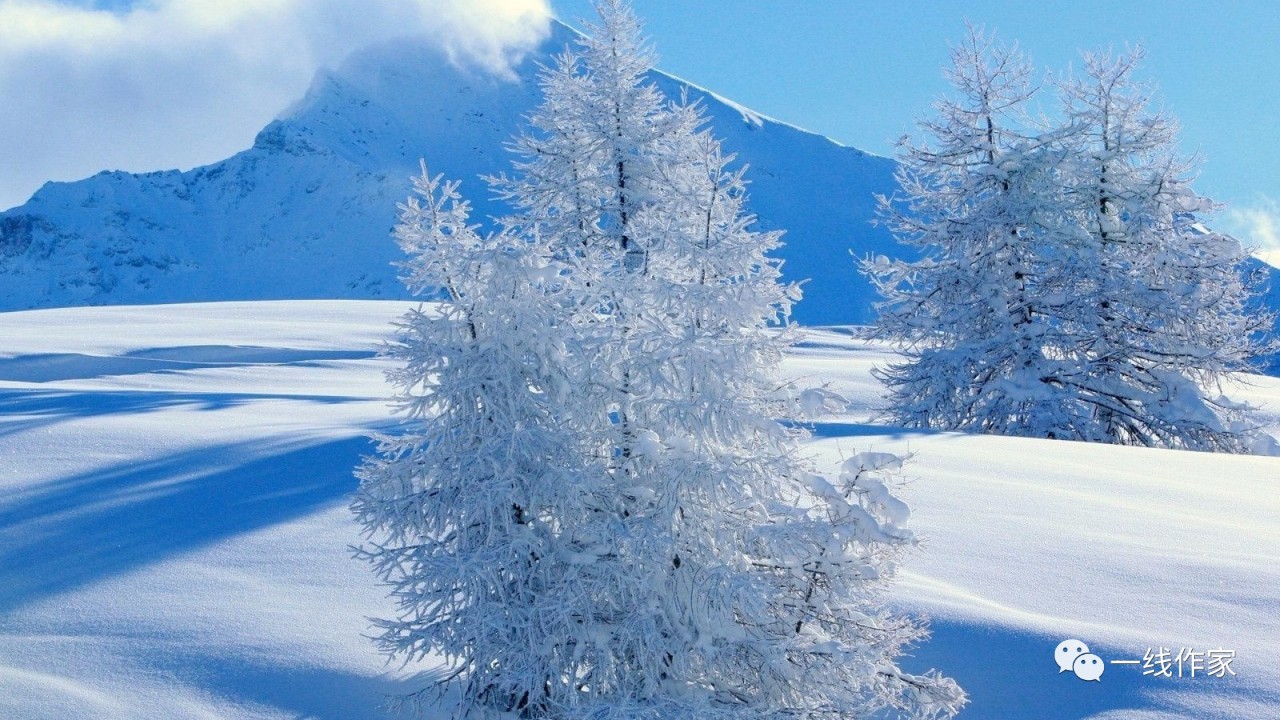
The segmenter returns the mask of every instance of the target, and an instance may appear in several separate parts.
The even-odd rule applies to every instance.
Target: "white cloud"
[[[304,92],[317,67],[334,66],[354,48],[402,35],[428,35],[456,59],[502,72],[513,58],[546,36],[549,0],[152,0],[118,13],[45,0],[0,0],[0,193],[0,210],[22,202],[44,181],[77,179],[103,169],[144,170],[191,166],[218,160],[248,146],[257,130]]]
[[[1229,208],[1225,214],[1224,229],[1241,239],[1246,246],[1252,248],[1254,255],[1275,266],[1280,267],[1280,202],[1266,196],[1259,196],[1257,200],[1251,204]]]

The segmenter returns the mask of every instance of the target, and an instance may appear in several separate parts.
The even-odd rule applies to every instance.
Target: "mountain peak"
[[[251,148],[223,161],[184,172],[100,174],[77,182],[46,185],[27,203],[0,215],[0,309],[69,305],[305,298],[404,298],[394,265],[400,251],[388,236],[421,157],[435,171],[460,180],[480,222],[505,213],[477,177],[507,170],[510,158],[504,147],[539,101],[538,71],[580,36],[572,27],[553,19],[542,46],[518,60],[507,76],[460,63],[427,41],[404,39],[374,45],[354,53],[336,69],[319,72],[307,93],[259,132]],[[787,279],[806,280],[806,299],[795,308],[796,319],[811,324],[857,323],[871,319],[871,290],[855,271],[848,251],[892,253],[892,240],[869,222],[874,213],[873,193],[893,190],[892,163],[772,120],[706,90],[654,70],[653,81],[673,99],[683,93],[702,104],[717,135],[750,169],[750,208],[763,228],[787,230],[782,256]]]

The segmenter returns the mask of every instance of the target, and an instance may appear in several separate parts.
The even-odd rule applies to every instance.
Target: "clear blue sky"
[[[1272,0],[1196,2],[1137,0],[1038,2],[984,0],[977,2],[796,2],[792,0],[633,0],[660,55],[662,68],[765,114],[877,154],[892,154],[892,145],[946,88],[940,70],[947,62],[948,44],[962,38],[965,19],[997,31],[1002,40],[1016,41],[1038,68],[1065,72],[1083,49],[1123,49],[1127,43],[1141,42],[1149,52],[1140,76],[1156,84],[1168,110],[1181,121],[1183,150],[1200,153],[1204,161],[1197,190],[1237,209],[1236,215],[1219,217],[1235,233],[1248,235],[1243,210],[1275,212],[1280,195],[1280,3]],[[557,16],[571,23],[592,15],[588,0],[551,0]]]

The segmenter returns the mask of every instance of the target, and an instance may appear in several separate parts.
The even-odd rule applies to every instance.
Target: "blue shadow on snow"
[[[193,408],[203,411],[217,411],[265,400],[293,400],[329,404],[366,401],[370,398],[344,396],[240,393],[160,392],[144,390],[92,391],[28,389],[0,390],[0,436],[37,428],[62,421],[119,414],[133,414],[157,411],[177,407]]]
[[[0,359],[0,380],[36,383],[210,368],[222,368],[252,365],[311,364],[321,361],[372,359],[378,354],[373,351],[328,350],[309,350],[248,346],[232,346],[210,345],[150,349],[109,356],[63,353],[29,355]]]
[[[1196,694],[1209,703],[1194,703],[1196,720],[1238,720],[1230,711],[1232,697],[1247,703],[1276,701],[1260,696],[1235,678],[1160,678],[1143,675],[1141,665],[1113,665],[1110,660],[1140,660],[1143,652],[1128,648],[1113,648],[1089,643],[1089,638],[1078,638],[1090,644],[1090,650],[1108,662],[1104,675],[1096,682],[1083,681],[1070,672],[1061,672],[1053,659],[1055,647],[1069,636],[1053,637],[1010,628],[936,619],[931,622],[932,637],[915,648],[900,664],[904,670],[918,674],[935,667],[958,682],[971,701],[959,715],[959,720],[1010,720],[1016,718],[1034,718],[1038,720],[1077,720],[1099,716],[1110,711],[1151,711],[1174,717],[1190,717],[1188,704]],[[1207,708],[1217,705],[1220,713]]]
[[[0,612],[122,573],[222,539],[299,517],[342,498],[356,488],[353,469],[372,448],[370,439],[359,437],[277,448],[245,443],[201,448],[145,462],[128,462],[64,478],[0,499]]]

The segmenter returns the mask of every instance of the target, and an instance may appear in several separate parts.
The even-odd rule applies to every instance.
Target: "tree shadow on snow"
[[[910,428],[888,425],[862,423],[828,422],[805,423],[815,437],[822,438],[863,437],[883,437],[894,440],[903,440],[921,436],[946,434],[942,431],[929,429]]]
[[[352,492],[357,484],[352,472],[362,456],[372,451],[371,440],[359,437],[300,444],[243,443],[201,448],[145,462],[128,462],[61,479],[0,499],[0,612],[122,573],[219,540],[305,515]]]
[[[223,368],[253,365],[304,365],[322,361],[371,359],[377,356],[375,351],[327,350],[310,350],[266,347],[209,345],[205,346],[186,346],[140,350],[118,355],[91,355],[76,353],[39,354],[0,359],[0,380],[38,383],[209,368]]]
[[[1113,665],[1110,660],[1141,660],[1144,649],[1106,647],[1081,637],[1091,650],[1109,664],[1098,682],[1083,681],[1070,672],[1060,672],[1053,658],[1055,647],[1069,636],[1052,637],[1011,628],[935,619],[930,624],[933,635],[901,662],[903,669],[918,674],[934,667],[958,682],[971,700],[959,717],[963,720],[1011,720],[1015,718],[1034,718],[1038,720],[1077,720],[1099,716],[1110,711],[1149,711],[1153,717],[1195,717],[1201,720],[1239,720],[1237,707],[1280,702],[1280,697],[1260,697],[1256,689],[1246,687],[1238,677],[1157,678],[1143,675],[1142,665]]]
[[[69,420],[121,414],[137,414],[179,407],[204,411],[217,411],[266,400],[293,400],[319,403],[328,405],[369,400],[361,397],[270,393],[237,393],[161,392],[142,390],[96,391],[17,389],[0,391],[0,437]]]
[[[209,694],[243,704],[264,706],[281,711],[290,717],[309,720],[388,720],[394,716],[386,711],[391,698],[406,695],[423,687],[430,680],[396,678],[393,674],[363,675],[348,671],[308,666],[301,662],[292,666],[288,657],[274,658],[266,665],[267,657],[213,656],[197,653],[167,653],[163,672],[178,675],[183,681],[203,687]],[[428,711],[423,717],[434,717]]]

